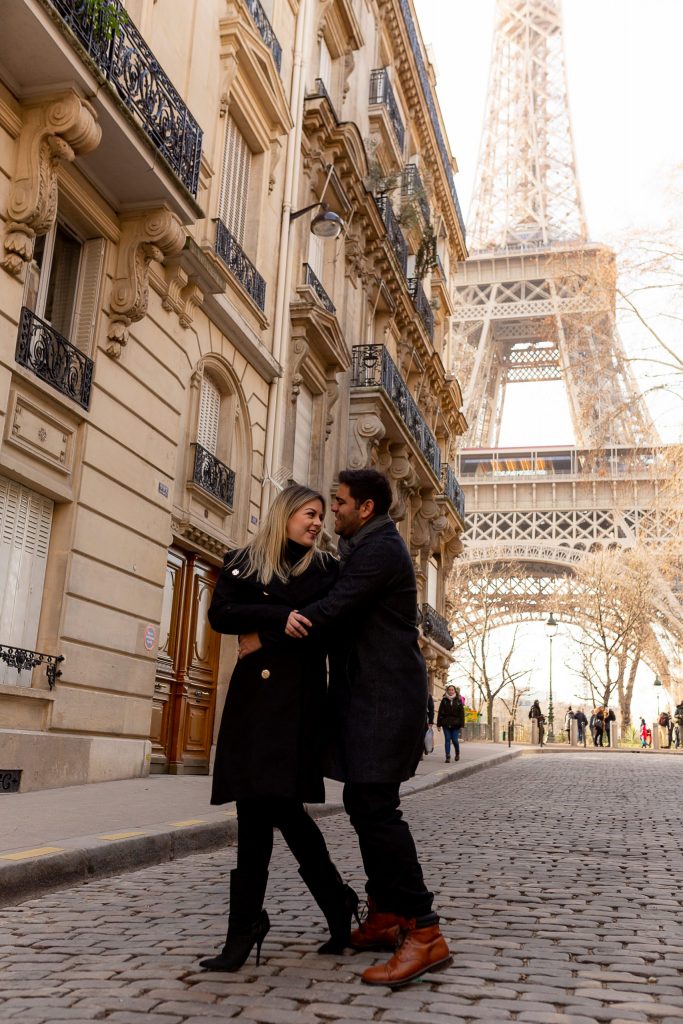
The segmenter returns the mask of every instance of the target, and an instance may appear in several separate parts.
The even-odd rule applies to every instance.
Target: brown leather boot
[[[405,919],[391,912],[382,912],[378,910],[373,900],[368,899],[368,914],[359,927],[351,932],[349,944],[352,948],[359,950],[394,950],[400,944],[403,930],[409,924]]]
[[[452,956],[437,924],[422,928],[417,928],[412,920],[401,944],[387,963],[367,968],[360,977],[365,984],[387,986],[393,989],[401,987],[416,979],[429,971],[441,969],[452,963]]]

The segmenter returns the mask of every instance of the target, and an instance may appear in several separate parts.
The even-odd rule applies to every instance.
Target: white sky
[[[563,0],[565,53],[578,173],[591,239],[619,246],[619,239],[642,226],[665,222],[668,216],[666,176],[673,166],[683,163],[681,44],[683,37],[683,0]],[[456,183],[465,218],[469,209],[484,114],[493,33],[495,0],[414,0],[424,41],[431,50],[438,76],[437,91],[452,150],[460,168]],[[566,444],[574,441],[563,384],[508,386],[501,444]],[[639,340],[622,329],[626,344],[632,351]],[[538,422],[547,425],[543,440],[538,436]],[[676,403],[672,415],[679,417],[680,406]]]
[[[619,247],[619,239],[632,230],[667,221],[666,173],[683,162],[683,71],[683,0],[563,0],[565,54],[577,165],[590,237]],[[460,169],[456,182],[465,219],[469,210],[485,106],[496,0],[414,0],[424,41],[431,50],[438,76],[437,91],[452,150]],[[502,444],[565,444],[574,439],[561,383],[537,389],[531,404],[527,390],[509,388]],[[542,697],[547,687],[547,642],[541,624],[529,624],[523,628],[522,655],[533,670],[531,683]],[[578,684],[569,666],[573,652],[570,631],[565,625],[554,642],[553,684],[557,698],[574,700]],[[635,721],[641,714],[652,722],[656,709],[656,694],[650,673],[638,682],[632,707]],[[532,405],[535,414],[530,418],[521,412]]]

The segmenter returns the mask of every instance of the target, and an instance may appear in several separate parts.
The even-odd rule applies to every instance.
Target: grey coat
[[[410,554],[391,520],[363,537],[363,530],[353,538],[352,547],[335,586],[325,598],[299,609],[313,624],[313,631],[332,626],[337,644],[331,651],[327,719],[331,740],[325,775],[342,781],[382,783],[403,781],[413,776],[423,749],[428,690],[426,667],[418,645],[416,580]]]

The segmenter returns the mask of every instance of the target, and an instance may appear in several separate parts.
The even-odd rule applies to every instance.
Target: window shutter
[[[71,341],[73,345],[90,358],[94,349],[94,329],[98,310],[106,244],[104,237],[85,241],[83,247],[75,303],[75,310]]]
[[[35,650],[49,544],[53,509],[52,501],[4,477],[0,477],[0,580],[4,581],[0,594],[0,644]],[[32,675],[27,671],[20,673],[0,662],[0,682],[29,687]]]
[[[295,440],[292,473],[295,481],[301,484],[308,484],[310,471],[311,437],[312,437],[314,396],[312,392],[302,383],[297,398]]]
[[[197,433],[197,442],[212,454],[216,455],[217,449],[221,402],[221,392],[209,376],[204,376],[202,382],[198,428]]]
[[[219,202],[219,216],[239,245],[243,247],[251,164],[251,153],[247,144],[232,118],[228,117],[227,121]]]
[[[332,97],[332,57],[324,39],[320,40],[320,48],[319,77],[321,79],[329,95]]]
[[[315,235],[311,233],[309,241],[308,262],[311,268],[320,282],[322,283],[324,263],[324,246],[325,242],[324,238]]]
[[[438,581],[438,565],[434,559],[430,559],[427,564],[427,593],[426,598],[427,602],[432,608],[437,609]]]

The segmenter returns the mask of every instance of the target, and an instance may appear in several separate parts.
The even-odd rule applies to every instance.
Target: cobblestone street
[[[531,755],[411,797],[404,802],[455,960],[450,968],[396,992],[362,986],[358,975],[382,954],[318,957],[314,951],[325,935],[323,923],[281,839],[277,840],[266,907],[273,922],[257,969],[253,953],[242,971],[231,976],[198,972],[197,959],[220,948],[225,932],[228,870],[234,865],[234,849],[201,855],[63,891],[0,911],[0,1019],[32,1022],[104,1020],[124,1024],[213,1024],[227,1019],[272,1024],[377,1021],[399,1024],[521,1020],[532,1022],[655,1021],[662,1024],[683,1020],[683,852],[681,844],[681,767],[676,758],[594,754],[579,758],[561,754]],[[362,882],[357,846],[345,816],[339,815],[320,821],[342,873],[359,888]]]

